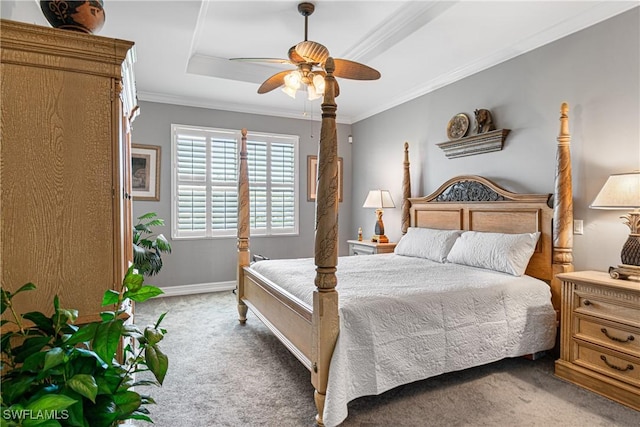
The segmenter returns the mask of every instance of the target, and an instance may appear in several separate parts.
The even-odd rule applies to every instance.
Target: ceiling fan
[[[296,69],[278,72],[267,79],[258,89],[258,93],[264,94],[284,85],[283,91],[293,98],[302,84],[306,85],[309,99],[316,99],[323,95],[324,91],[325,62],[330,56],[327,47],[317,42],[308,40],[308,18],[315,10],[314,4],[307,2],[299,3],[297,8],[300,14],[305,17],[305,24],[304,41],[292,46],[288,52],[288,59],[274,58],[232,58],[230,59],[251,62],[260,62],[290,64],[296,66]],[[380,78],[380,74],[377,70],[360,63],[344,59],[334,58],[335,69],[334,76],[344,78],[358,80],[375,80]]]

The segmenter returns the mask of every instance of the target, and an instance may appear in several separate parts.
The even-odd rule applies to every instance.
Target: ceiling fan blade
[[[258,94],[263,94],[271,91],[283,85],[284,83],[284,78],[287,74],[291,72],[291,70],[285,70],[269,77],[266,81],[262,83],[258,90]]]
[[[333,74],[337,77],[358,80],[375,80],[381,77],[380,73],[376,70],[370,67],[360,63],[343,59],[334,58],[335,70]]]
[[[235,61],[250,62],[254,62],[273,63],[292,64],[291,60],[280,58],[231,58],[229,59]]]
[[[295,52],[300,56],[307,62],[319,64],[323,64],[329,56],[329,52],[327,48],[323,45],[319,43],[313,41],[309,41],[305,40],[305,41],[298,43],[295,47]]]

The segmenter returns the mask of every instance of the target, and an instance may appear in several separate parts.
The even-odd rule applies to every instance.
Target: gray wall
[[[360,205],[369,189],[379,187],[390,189],[398,208],[385,210],[385,230],[391,241],[400,239],[400,215],[403,143],[409,141],[413,196],[429,194],[450,177],[465,174],[482,175],[513,191],[553,193],[556,140],[559,129],[559,109],[562,102],[569,102],[570,131],[572,135],[572,158],[575,219],[584,219],[584,234],[574,237],[574,262],[576,269],[605,269],[620,262],[619,254],[629,230],[618,217],[625,212],[593,210],[588,207],[610,174],[640,169],[640,87],[639,83],[640,69],[640,8],[630,11],[377,115],[353,124],[353,226],[373,231],[375,216]],[[489,108],[498,127],[512,129],[502,151],[448,160],[436,144],[446,141],[446,124],[456,113],[465,112],[472,120],[475,108]]]
[[[320,121],[290,119],[147,102],[140,102],[141,113],[133,125],[132,140],[134,144],[156,145],[161,146],[160,202],[134,201],[133,206],[134,219],[146,212],[155,212],[166,221],[166,226],[157,230],[171,238],[171,124],[176,124],[234,129],[246,127],[249,131],[299,135],[300,139],[299,152],[300,177],[299,181],[300,215],[299,235],[282,237],[253,237],[250,243],[252,252],[263,254],[272,258],[313,257],[314,222],[315,204],[307,201],[307,155],[317,155],[320,130]],[[173,252],[163,257],[164,267],[158,276],[148,279],[149,283],[162,287],[222,282],[235,280],[236,270],[236,238],[219,238],[202,240],[171,240]],[[349,125],[338,125],[338,150],[344,164],[343,200],[351,201],[351,145],[347,142],[352,129]],[[343,201],[340,205],[339,229],[341,243],[350,238],[344,234],[350,231],[351,205]],[[340,244],[340,254],[348,254],[346,244]]]

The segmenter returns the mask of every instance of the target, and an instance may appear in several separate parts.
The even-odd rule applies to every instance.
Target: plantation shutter
[[[237,182],[239,167],[239,150],[240,132],[220,129],[207,129],[176,125],[172,125],[173,139],[173,207],[172,238],[199,238],[235,236],[237,231],[238,213]],[[297,234],[298,213],[297,194],[297,137],[267,134],[250,134],[247,142],[250,203],[250,219],[251,235]]]
[[[290,143],[272,143],[271,148],[271,225],[272,230],[280,229],[282,231],[293,230],[295,226],[295,213],[296,209],[295,190],[295,146]]]
[[[215,136],[211,138],[211,183],[212,187],[211,204],[211,226],[212,234],[217,234],[228,235],[227,230],[236,230],[237,226],[237,211],[238,207],[237,198],[238,152],[238,144],[236,140],[228,137],[217,137]]]
[[[266,142],[252,141],[248,141],[247,145],[248,155],[248,167],[250,187],[250,226],[254,233],[265,233],[267,228],[268,203],[267,196],[267,170],[268,166],[267,161],[268,155]]]
[[[206,159],[207,145],[206,137],[202,135],[186,134],[177,134],[177,156],[177,213],[175,223],[180,234],[191,236],[205,236],[206,231],[207,213]]]

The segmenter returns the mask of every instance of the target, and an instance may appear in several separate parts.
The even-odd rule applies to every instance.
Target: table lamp
[[[384,233],[384,226],[382,218],[383,212],[382,208],[395,208],[395,206],[389,191],[387,190],[370,190],[363,205],[364,208],[375,208],[377,217],[375,228],[375,232],[370,241],[382,243],[388,243],[388,239]]]
[[[630,229],[630,234],[621,251],[621,258],[622,264],[618,268],[610,267],[609,272],[611,277],[624,279],[631,275],[640,277],[640,170],[627,173],[613,174],[609,177],[589,208],[600,209],[631,209],[629,213],[622,216]]]

